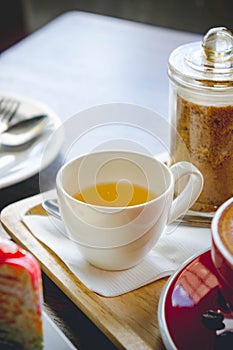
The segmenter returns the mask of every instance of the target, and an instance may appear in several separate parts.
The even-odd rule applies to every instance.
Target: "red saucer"
[[[192,350],[202,350],[233,349],[233,333],[228,334],[228,331],[233,331],[233,311],[229,309],[221,290],[221,284],[218,278],[217,272],[212,262],[211,257],[210,250],[209,250],[187,261],[168,281],[164,289],[159,302],[158,316],[159,326],[163,341],[167,349]],[[222,327],[206,324],[204,315],[210,310],[212,310],[224,319],[220,323]]]

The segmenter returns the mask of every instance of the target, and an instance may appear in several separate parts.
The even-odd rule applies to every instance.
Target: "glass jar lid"
[[[233,35],[229,30],[224,27],[211,28],[204,37],[202,42],[196,42],[184,45],[179,47],[172,52],[169,58],[169,65],[168,70],[170,78],[182,84],[210,88],[224,88],[233,86]]]

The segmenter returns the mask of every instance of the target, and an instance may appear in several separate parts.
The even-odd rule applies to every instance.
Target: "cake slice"
[[[34,257],[29,253],[22,249],[16,244],[9,240],[4,239],[0,239],[0,349],[6,350],[10,349],[19,350],[38,350],[43,349],[42,304],[42,283],[40,266]]]

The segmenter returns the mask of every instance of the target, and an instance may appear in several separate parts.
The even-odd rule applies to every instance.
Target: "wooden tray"
[[[162,279],[131,292],[117,297],[109,298],[103,297],[87,289],[69,269],[64,264],[59,257],[36,239],[25,226],[21,220],[21,216],[27,213],[28,215],[35,214],[47,215],[41,206],[41,194],[10,205],[4,209],[1,214],[1,219],[3,226],[12,238],[18,243],[33,254],[39,262],[43,270],[56,284],[95,324],[119,349],[126,349],[130,350],[141,349],[154,349],[164,350],[164,348],[158,327],[157,316],[158,303],[161,291],[167,279]]]

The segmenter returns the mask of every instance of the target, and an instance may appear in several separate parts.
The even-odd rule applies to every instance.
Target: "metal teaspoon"
[[[195,214],[193,215],[188,213],[181,218],[176,220],[176,223],[178,223],[185,226],[199,227],[210,228],[211,223],[212,219],[212,213],[208,216]],[[56,199],[49,199],[42,202],[42,207],[51,215],[61,220],[61,216],[58,203]]]
[[[48,123],[49,119],[48,115],[42,114],[43,115],[38,115],[33,117],[29,119],[24,120],[10,127],[4,132],[0,134],[0,145],[5,146],[11,147],[15,147],[23,145],[29,142],[35,138],[42,132],[44,128]]]

